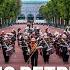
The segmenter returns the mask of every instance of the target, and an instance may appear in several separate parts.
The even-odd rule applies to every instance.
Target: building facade
[[[31,19],[35,20],[38,19],[39,15],[39,10],[41,6],[46,4],[46,2],[41,1],[43,2],[39,1],[41,2],[38,2],[34,1],[36,2],[28,1],[30,2],[25,2],[21,1],[21,13],[20,14],[25,17],[26,20]]]

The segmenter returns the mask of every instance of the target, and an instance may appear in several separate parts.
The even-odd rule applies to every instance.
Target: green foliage
[[[0,0],[0,18],[7,18],[16,17],[19,12],[20,5],[20,1],[18,0]]]
[[[39,10],[42,15],[46,17],[46,20],[48,18],[57,17],[57,18],[61,17],[61,18],[66,20],[66,24],[68,25],[69,24],[70,16],[70,0],[50,0],[46,5],[41,7],[40,10]]]

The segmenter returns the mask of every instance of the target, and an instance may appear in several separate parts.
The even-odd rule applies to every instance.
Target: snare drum
[[[6,51],[6,56],[11,56],[13,53],[14,52],[13,47],[9,47]]]

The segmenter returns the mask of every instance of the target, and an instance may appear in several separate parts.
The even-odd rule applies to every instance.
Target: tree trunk
[[[59,24],[59,19],[57,17],[57,27]]]
[[[66,21],[65,24],[67,27],[69,24],[69,18],[68,18],[64,21]]]
[[[61,20],[61,16],[60,19],[60,26],[62,24]]]
[[[55,24],[55,16],[54,18],[54,26]]]
[[[65,25],[65,19],[64,21],[64,27]]]
[[[52,25],[54,23],[54,19],[52,17]]]

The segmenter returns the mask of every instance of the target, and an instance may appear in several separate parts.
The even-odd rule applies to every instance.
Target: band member
[[[19,37],[22,33],[21,32],[21,28],[18,28],[17,33],[17,37],[18,45],[20,45],[19,42]]]
[[[61,37],[57,37],[59,36],[59,32],[56,31],[54,34],[54,40],[53,45],[55,49],[56,53],[56,55],[60,56],[59,55],[59,51],[60,47],[59,48]]]
[[[27,23],[27,27],[31,28],[31,24],[29,23]]]
[[[40,28],[38,27],[36,27],[35,32],[36,40],[40,35]]]
[[[12,38],[11,39],[11,43],[13,47],[15,53],[15,47],[16,35],[16,31],[13,29],[11,33],[13,34]]]
[[[29,33],[29,35],[32,34],[33,30],[34,31],[33,27],[32,29],[30,24],[27,24],[27,26],[24,31],[25,32]]]
[[[48,27],[47,29],[46,27],[45,32],[43,35],[45,38],[48,34]]]
[[[1,43],[3,54],[5,62],[6,63],[10,62],[9,61],[9,58],[13,52],[13,47],[11,45],[11,39],[9,34],[11,33],[4,34],[6,33],[2,32],[1,37]]]
[[[63,62],[66,62],[64,63],[68,62],[69,56],[69,54],[66,46],[63,46],[62,51],[62,56]]]
[[[45,33],[48,33],[48,26],[45,30]]]
[[[32,38],[36,38],[35,32],[34,32],[29,36]]]
[[[14,36],[16,39],[16,33],[15,29],[12,29],[12,32],[11,32]]]
[[[31,51],[33,54],[31,57],[31,63],[32,67],[35,66],[37,66],[38,62],[38,50],[36,49],[37,47],[36,40],[37,39],[33,38],[32,37],[30,45]]]
[[[23,35],[21,35],[21,40],[20,38],[21,43],[21,47],[23,52],[24,60],[26,63],[29,57],[28,44],[27,43],[28,37],[27,39],[26,35],[24,39]]]
[[[6,53],[7,48],[9,41],[8,43],[7,37],[5,38],[4,39],[2,47],[4,57],[5,63],[8,63],[9,61],[9,57]]]
[[[17,31],[17,38],[19,36],[21,32],[21,28],[18,28]]]
[[[47,52],[48,48],[48,45],[45,43],[48,43],[44,40],[46,39],[42,39],[40,43],[40,47],[41,45],[43,47],[42,52],[43,59],[45,64],[47,63],[45,62],[49,63],[49,57],[50,55],[48,50]],[[47,38],[47,37],[48,36],[44,37]]]
[[[56,55],[59,55],[60,51],[59,53],[60,46],[59,48],[60,43],[60,39],[55,39],[54,43],[53,43],[56,53]]]
[[[4,31],[2,31],[0,37],[0,42],[1,46],[0,49],[2,47],[4,40],[4,35],[5,35]]]
[[[66,42],[67,37],[64,33],[62,36],[62,46],[63,44],[62,51],[62,56],[63,62],[66,62],[64,63],[68,62],[69,56],[68,47],[67,40]]]
[[[5,31],[2,31],[1,34],[2,37],[4,37],[5,33]]]
[[[2,48],[3,54],[5,62],[5,63],[9,63],[8,62],[9,57],[7,56],[6,55],[6,51],[7,49],[4,43],[5,38],[4,40],[5,32],[3,30],[1,33],[1,41],[0,39],[1,43],[0,41]]]

